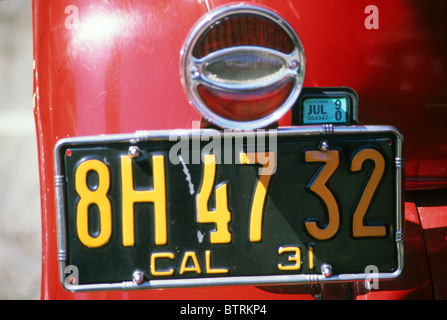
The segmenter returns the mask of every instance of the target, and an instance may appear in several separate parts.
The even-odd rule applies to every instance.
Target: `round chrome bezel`
[[[181,51],[181,80],[188,98],[191,103],[202,115],[205,119],[214,124],[223,128],[236,129],[254,129],[266,127],[278,120],[289,111],[297,99],[302,89],[305,75],[305,64],[306,66],[304,51],[301,41],[293,28],[281,17],[275,13],[265,8],[253,5],[241,4],[220,7],[213,10],[208,13],[198,21],[188,36]],[[216,85],[200,78],[202,74],[201,64],[208,59],[207,56],[201,59],[194,58],[192,53],[196,44],[204,33],[212,25],[217,21],[236,14],[253,14],[267,19],[273,22],[282,28],[290,38],[294,46],[294,51],[290,54],[281,54],[277,52],[281,58],[285,60],[290,67],[290,71],[283,77],[295,77],[295,84],[291,92],[286,100],[281,106],[271,113],[264,117],[255,120],[245,121],[239,121],[225,118],[215,113],[202,101],[196,89],[199,83],[206,83],[207,87]],[[273,51],[268,48],[251,46],[250,48],[240,46],[240,50],[264,50],[267,52]],[[210,55],[218,55],[239,47],[231,47],[208,54]],[[232,89],[246,90],[251,89],[256,89],[256,87],[251,88],[247,85]],[[277,83],[285,80],[282,77]],[[256,86],[262,86],[259,82]]]

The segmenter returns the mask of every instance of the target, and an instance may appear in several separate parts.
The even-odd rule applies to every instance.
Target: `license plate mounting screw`
[[[135,270],[132,276],[133,283],[134,282],[139,285],[140,284],[144,281],[144,273],[143,271]]]
[[[321,141],[319,145],[319,149],[324,152],[327,152],[329,149],[329,145],[327,141],[326,140],[322,140],[324,141]]]
[[[140,153],[140,149],[136,146],[130,146],[128,150],[128,153],[131,158],[135,158],[139,157]]]
[[[321,270],[322,274],[327,278],[332,276],[332,266],[330,264],[324,263],[323,265],[322,263]]]

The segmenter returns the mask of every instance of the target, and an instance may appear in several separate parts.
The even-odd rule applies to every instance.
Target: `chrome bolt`
[[[289,69],[297,69],[299,65],[298,61],[296,60],[292,60],[291,62],[290,60],[288,67],[289,65]]]
[[[327,278],[332,276],[332,266],[328,264],[324,263],[321,267],[321,271],[323,275]]]
[[[136,146],[130,146],[128,150],[128,153],[131,158],[134,158],[139,157],[140,153],[140,149]]]
[[[191,69],[191,76],[193,80],[197,80],[200,76],[200,71],[198,67],[197,66],[193,66]]]
[[[319,147],[320,150],[324,152],[327,152],[329,150],[329,146],[328,142],[324,140],[325,141],[321,141]]]
[[[132,278],[133,282],[134,282],[139,285],[140,284],[144,281],[144,272],[140,271],[139,271],[138,270],[133,273]]]

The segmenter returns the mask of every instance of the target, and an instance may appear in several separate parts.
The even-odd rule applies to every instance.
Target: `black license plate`
[[[64,139],[55,148],[59,233],[59,258],[61,265],[61,281],[68,290],[121,289],[250,284],[288,284],[359,280],[369,278],[373,270],[382,279],[398,277],[403,267],[402,220],[402,138],[395,129],[381,126],[328,128],[320,126],[244,132],[206,130],[196,131],[183,130],[142,132],[132,135],[118,135]]]

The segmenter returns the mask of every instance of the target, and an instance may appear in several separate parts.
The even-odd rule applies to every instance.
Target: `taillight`
[[[290,108],[296,100],[302,88],[305,70],[305,59],[301,42],[292,27],[276,14],[264,8],[251,5],[236,5],[218,8],[204,16],[193,29],[188,37],[182,50],[182,81],[190,101],[208,121],[225,128],[244,129],[251,129],[265,127],[282,117]]]

